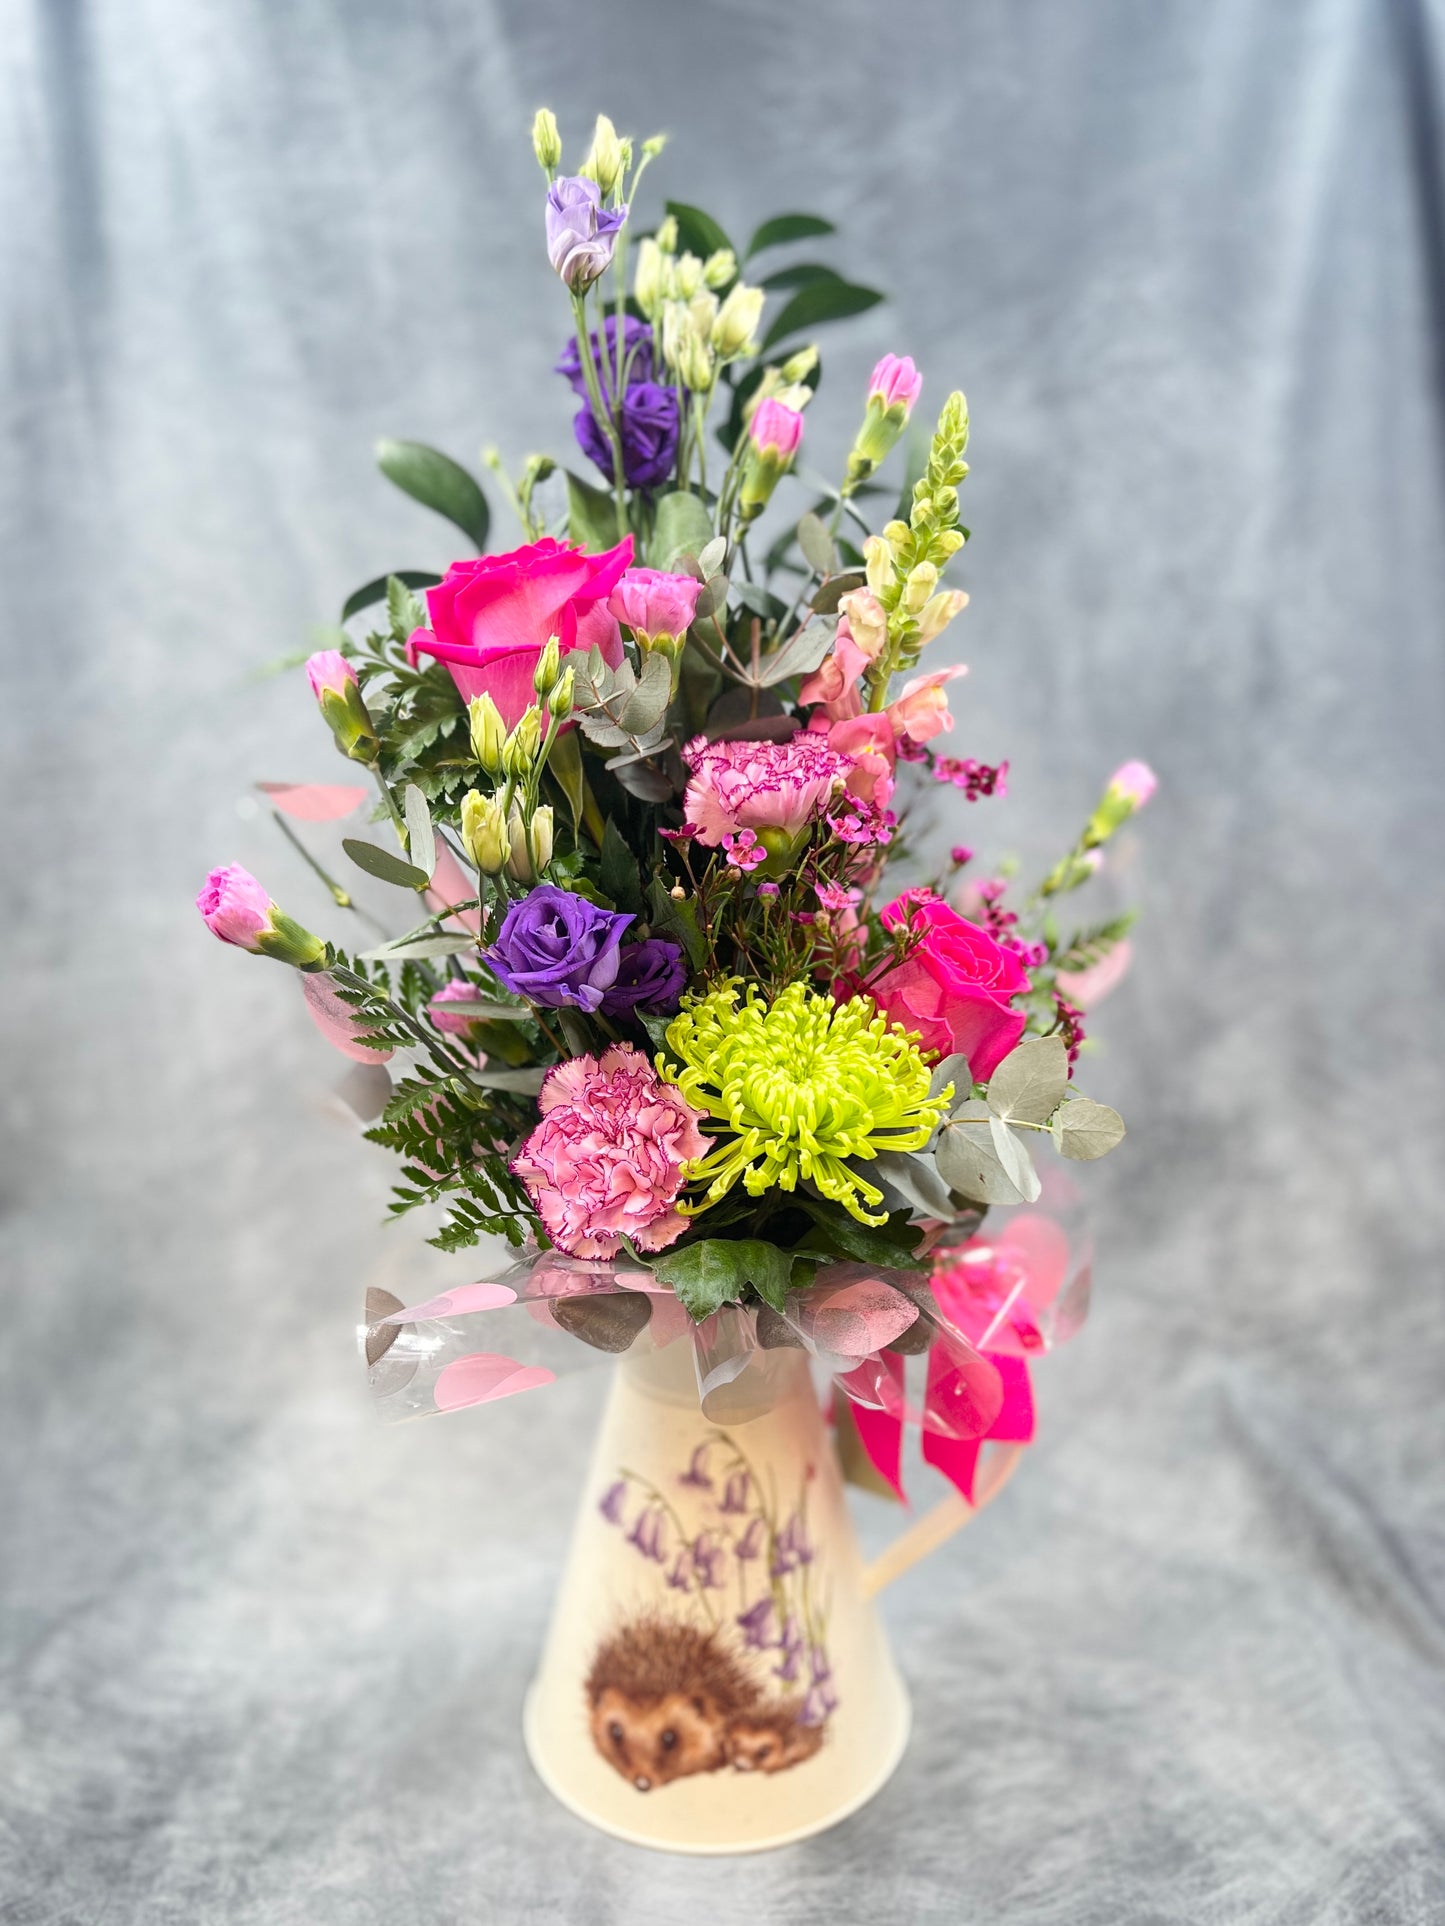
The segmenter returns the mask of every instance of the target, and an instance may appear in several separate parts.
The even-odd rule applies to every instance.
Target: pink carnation
[[[699,736],[683,752],[691,774],[685,797],[685,820],[696,829],[696,841],[714,848],[738,830],[776,828],[795,838],[822,812],[836,791],[842,790],[854,768],[854,758],[831,746],[817,733],[800,732],[784,742],[749,741],[711,742]]]
[[[684,1182],[684,1165],[703,1156],[709,1147],[699,1128],[700,1116],[672,1086],[663,1083],[646,1057],[631,1045],[614,1045],[599,1060],[584,1054],[548,1072],[538,1099],[541,1119],[510,1168],[522,1179],[555,1246],[576,1257],[612,1258],[624,1233],[641,1249],[657,1251],[673,1243],[690,1221],[674,1204]]]

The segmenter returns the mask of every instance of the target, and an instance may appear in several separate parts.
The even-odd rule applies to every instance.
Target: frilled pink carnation
[[[691,773],[684,804],[687,822],[696,829],[698,842],[713,848],[738,830],[776,828],[796,837],[824,809],[834,794],[845,786],[854,766],[854,758],[836,749],[817,733],[801,732],[783,742],[748,741],[710,742],[699,736],[683,752]]]
[[[541,1119],[510,1168],[524,1183],[555,1247],[575,1257],[614,1257],[624,1234],[639,1248],[656,1251],[673,1243],[690,1221],[675,1207],[687,1163],[703,1156],[709,1147],[699,1128],[700,1116],[672,1086],[663,1083],[646,1057],[630,1045],[614,1045],[599,1060],[584,1054],[549,1071],[538,1099]]]

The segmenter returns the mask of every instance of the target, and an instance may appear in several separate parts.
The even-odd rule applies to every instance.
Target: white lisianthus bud
[[[508,874],[519,882],[528,883],[534,880],[528,843],[526,827],[519,803],[514,800],[506,825],[508,851],[505,866]]]
[[[484,771],[496,779],[503,773],[507,730],[499,709],[490,694],[484,693],[472,699],[469,705],[470,733],[473,752]]]
[[[685,252],[676,258],[673,265],[673,287],[678,298],[686,301],[703,288],[703,262],[690,252]]]
[[[817,367],[819,358],[817,347],[811,344],[788,358],[782,365],[780,373],[786,383],[803,383]]]
[[[504,754],[505,771],[514,778],[525,778],[530,772],[541,743],[541,725],[540,712],[536,705],[531,705],[525,712],[507,739]]]
[[[618,186],[623,173],[624,161],[621,144],[612,121],[606,115],[599,115],[596,122],[591,148],[579,171],[583,176],[595,180],[604,197],[611,196]]]
[[[540,108],[534,119],[532,134],[534,152],[538,162],[550,179],[560,162],[562,151],[562,146],[556,118],[550,109]]]
[[[554,844],[554,812],[551,805],[542,805],[535,812],[529,828],[528,839],[532,867],[537,874],[544,872],[551,860]]]
[[[669,256],[675,254],[678,241],[678,229],[675,217],[669,214],[659,225],[656,231],[657,244],[662,253]]]
[[[736,257],[731,249],[724,248],[716,251],[705,260],[703,267],[703,278],[708,287],[717,290],[724,288],[735,278],[738,268]]]
[[[575,682],[575,668],[569,665],[564,670],[551,691],[548,701],[548,708],[551,718],[559,725],[567,719],[573,707]]]
[[[656,316],[664,294],[664,258],[654,238],[646,237],[639,244],[634,280],[634,297],[645,318],[651,322]]]
[[[738,282],[725,298],[713,321],[711,329],[711,344],[722,362],[729,362],[756,352],[755,336],[766,298],[764,290]]]
[[[506,859],[506,822],[501,806],[495,798],[483,797],[478,791],[470,791],[462,801],[461,824],[463,840],[482,873],[489,875],[501,874]]]
[[[561,665],[559,637],[551,635],[538,658],[534,671],[533,684],[535,693],[545,700],[558,679]]]
[[[668,135],[660,134],[648,138],[643,144],[642,151],[642,157],[646,162],[658,157],[667,144]]]

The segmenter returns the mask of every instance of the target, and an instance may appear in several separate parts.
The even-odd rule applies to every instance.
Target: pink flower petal
[[[455,1359],[440,1372],[433,1389],[434,1402],[439,1411],[447,1412],[491,1401],[554,1382],[555,1373],[543,1367],[528,1367],[499,1354],[479,1353]]]
[[[354,812],[369,793],[365,787],[344,785],[319,785],[261,782],[256,786],[270,798],[275,807],[299,820],[318,822],[338,820]]]
[[[376,1049],[355,1040],[356,1032],[368,1028],[357,1017],[352,1008],[338,994],[329,976],[324,972],[299,972],[298,977],[312,1020],[325,1038],[341,1053],[360,1063],[377,1064],[386,1062],[394,1053],[390,1048]]]
[[[390,1325],[501,1308],[517,1301],[516,1291],[507,1286],[489,1281],[480,1281],[450,1289],[420,1304],[397,1311],[381,1321]]]
[[[810,1314],[809,1334],[819,1348],[841,1356],[863,1359],[895,1340],[917,1320],[917,1306],[880,1280],[865,1280],[842,1287]]]

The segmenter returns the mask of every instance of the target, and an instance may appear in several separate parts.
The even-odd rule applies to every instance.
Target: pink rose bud
[[[606,604],[609,613],[633,631],[641,647],[671,653],[692,623],[703,584],[691,577],[645,568],[630,568],[624,573]]]
[[[786,463],[792,459],[802,439],[803,429],[803,414],[770,397],[759,404],[749,425],[749,433],[752,444],[759,454],[774,454]]]
[[[332,730],[339,748],[351,759],[371,766],[378,760],[379,745],[355,670],[339,651],[326,649],[310,656],[305,665],[311,688],[323,716]]]
[[[885,409],[901,407],[906,421],[919,397],[923,383],[912,359],[888,354],[883,357],[874,368],[870,381],[867,398],[869,402],[880,401]]]
[[[303,969],[316,968],[325,958],[326,944],[278,909],[261,884],[243,867],[234,864],[210,872],[196,903],[208,927],[220,940],[255,953],[264,954]]]

